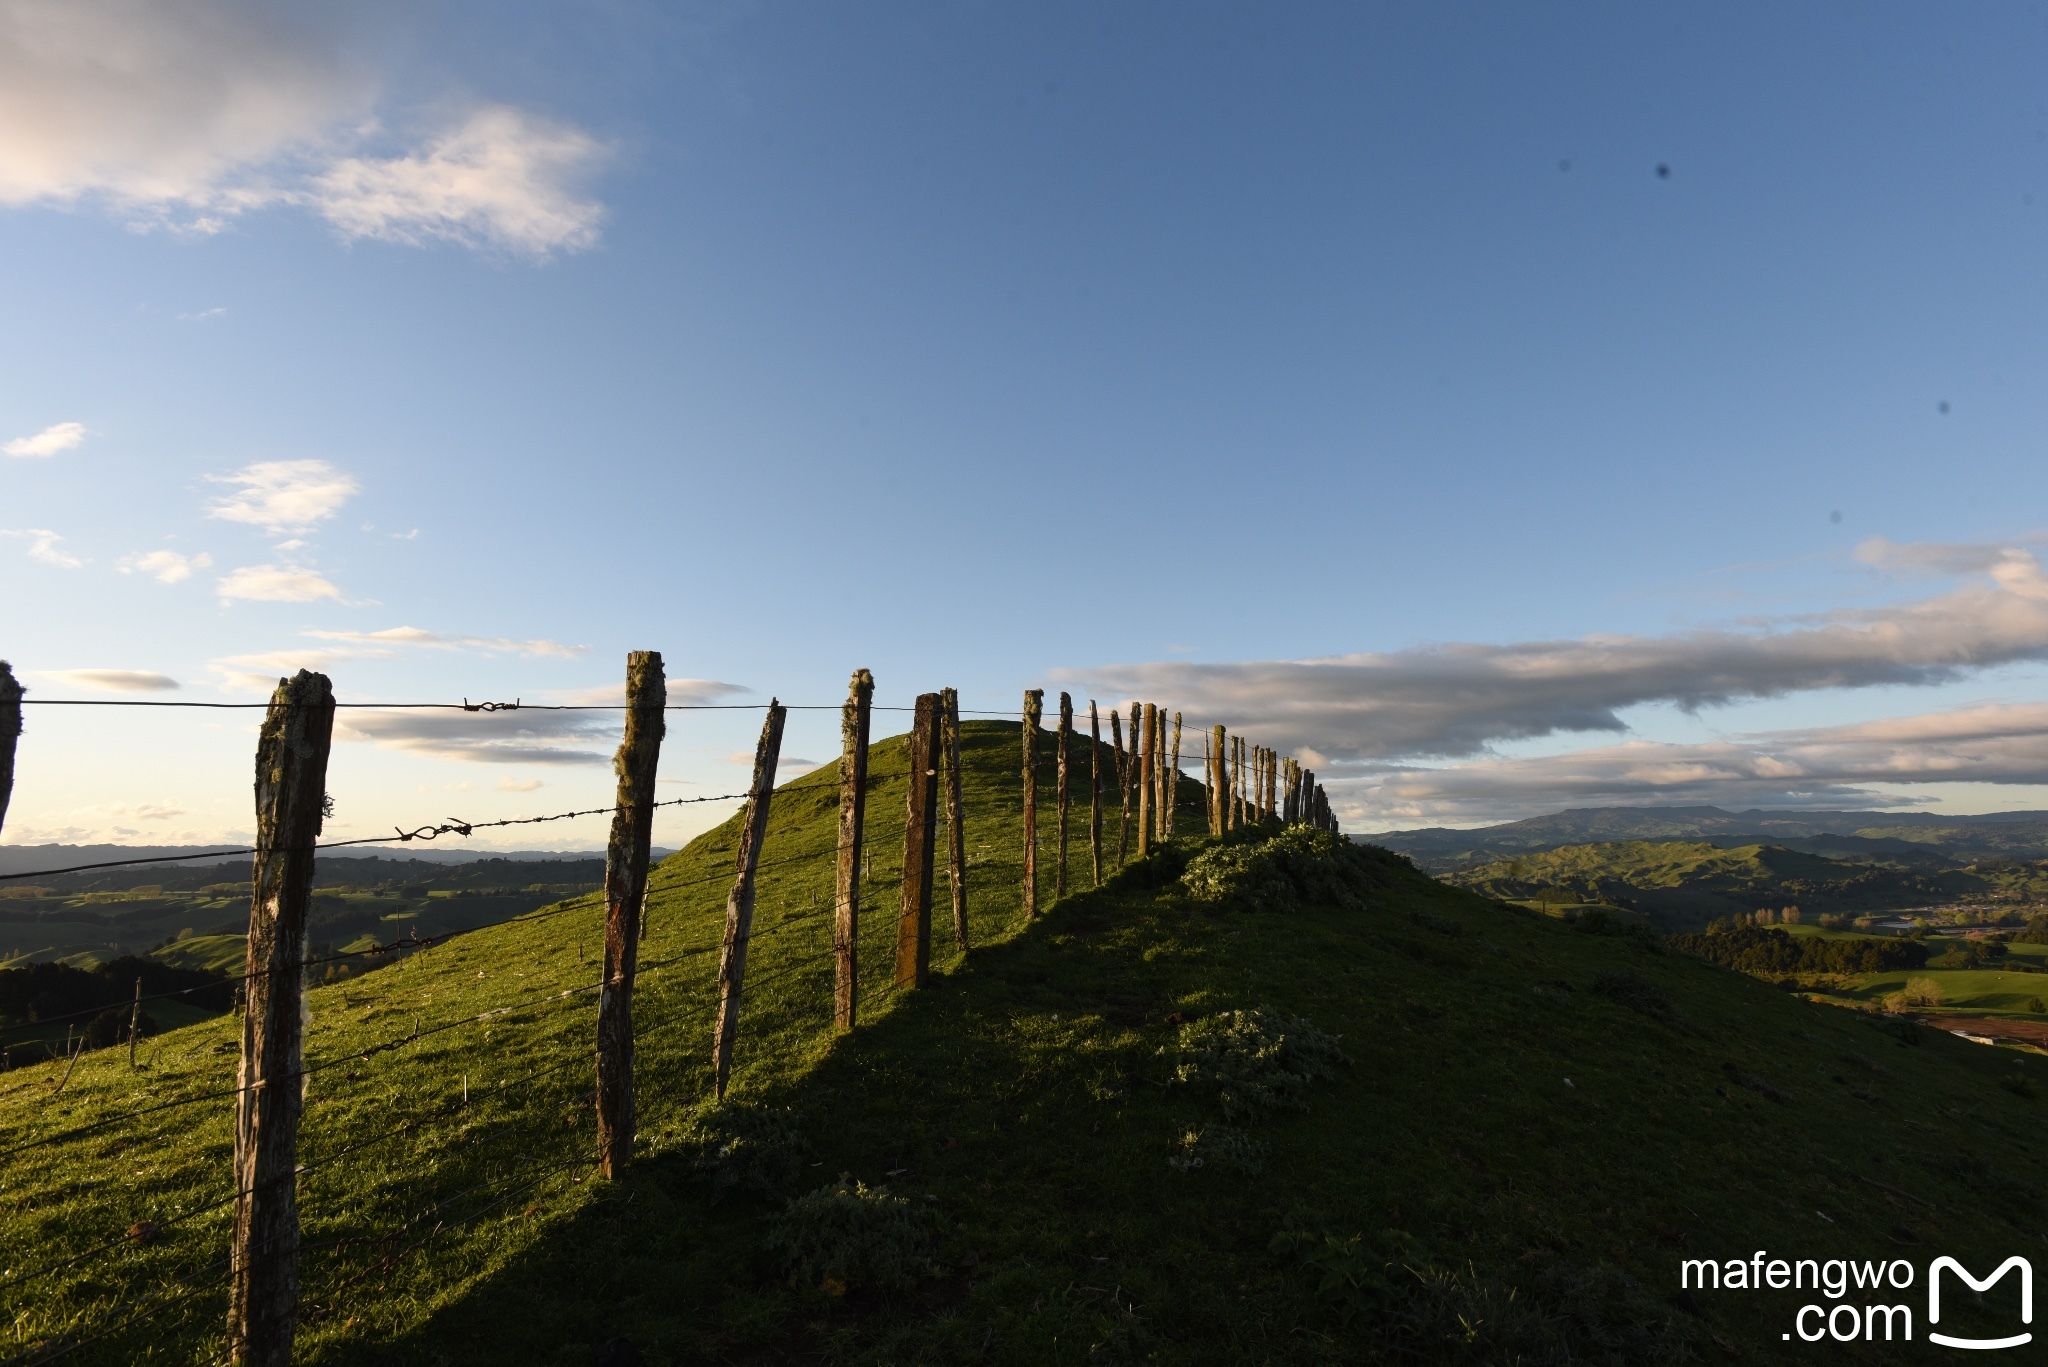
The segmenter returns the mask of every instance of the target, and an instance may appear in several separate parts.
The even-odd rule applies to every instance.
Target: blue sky
[[[854,666],[874,669],[885,702],[950,683],[970,706],[1009,708],[1026,685],[1161,701],[1318,760],[1350,829],[1478,821],[1601,802],[2048,808],[2048,580],[2040,573],[2048,111],[2039,6],[1506,7],[385,5],[330,19],[238,0],[0,3],[0,502],[0,648],[37,696],[247,700],[285,668],[324,667],[345,699],[570,698],[616,686],[627,649],[659,648],[689,697],[834,703]],[[6,841],[217,839],[247,830],[248,717],[33,708]],[[605,736],[428,727],[369,718],[335,754],[339,826],[353,833],[453,814],[482,820],[603,801]],[[742,787],[749,714],[685,714],[663,759],[676,794]],[[829,713],[792,722],[793,757],[831,758]],[[711,804],[662,828],[678,840],[725,810]]]

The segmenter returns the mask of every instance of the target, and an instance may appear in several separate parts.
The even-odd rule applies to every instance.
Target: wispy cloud
[[[41,676],[79,687],[111,692],[152,692],[176,690],[182,686],[177,680],[160,672],[122,669],[88,669],[39,671]]]
[[[1506,820],[1567,807],[1645,803],[1783,807],[1889,807],[1911,804],[1913,796],[1884,791],[1887,786],[1941,783],[2048,784],[2048,703],[1979,706],[1850,725],[1760,733],[1690,744],[1631,742],[1551,756],[1480,760],[1439,768],[1397,767],[1339,786],[1342,814],[1373,826]]]
[[[8,456],[22,458],[47,458],[81,446],[86,434],[86,428],[79,422],[62,422],[50,426],[32,435],[11,439],[0,447]]]
[[[701,705],[715,703],[730,697],[755,692],[746,686],[704,679],[686,678],[666,679],[665,700],[671,706]],[[624,685],[622,681],[579,689],[549,691],[548,696],[563,704],[594,705],[625,705]]]
[[[501,776],[495,786],[500,791],[525,793],[535,791],[544,786],[543,782],[538,779],[517,780],[508,775]]]
[[[208,477],[215,482],[239,486],[238,491],[209,504],[208,517],[258,526],[274,534],[307,530],[320,521],[330,518],[360,489],[354,478],[319,460],[257,462],[229,475]]]
[[[379,650],[286,650],[224,656],[209,661],[209,667],[218,677],[222,688],[232,691],[269,693],[280,678],[292,675],[301,669],[324,672],[336,663],[347,660],[389,658],[392,652]]]
[[[0,5],[0,204],[101,203],[141,226],[163,225],[198,233],[218,232],[237,216],[270,206],[296,206],[320,214],[346,238],[375,238],[406,243],[450,242],[537,257],[589,247],[596,239],[603,209],[573,188],[604,152],[588,134],[500,104],[471,103],[409,135],[395,134],[376,116],[380,85],[372,69],[349,59],[344,27],[358,20],[344,8],[276,7],[253,0],[66,0],[62,4],[19,2]]]
[[[342,595],[337,587],[317,572],[300,567],[263,564],[239,568],[229,572],[218,581],[218,593],[223,603],[241,600],[254,601],[304,602],[327,598],[339,600]]]
[[[587,646],[572,646],[544,639],[517,640],[511,638],[440,634],[409,626],[400,626],[371,632],[309,630],[301,634],[317,639],[358,643],[417,646],[425,648],[515,654],[533,657],[572,658],[588,650]]]
[[[124,574],[141,572],[165,584],[176,584],[190,578],[195,571],[209,567],[213,563],[209,554],[202,552],[190,557],[166,549],[143,553],[136,553],[125,556],[116,562],[116,569]]]
[[[437,240],[542,258],[556,251],[579,251],[596,243],[603,214],[601,206],[576,194],[571,185],[602,158],[603,147],[585,133],[498,104],[473,110],[461,124],[437,136],[416,152],[392,157],[345,157],[314,179],[308,193],[312,205],[346,235],[419,245]]]
[[[29,558],[63,569],[80,568],[90,562],[70,555],[58,549],[58,543],[65,539],[61,535],[46,529],[20,529],[16,530],[0,530],[0,536],[22,538],[30,541],[26,553]]]
[[[1689,709],[1818,689],[1949,682],[1990,666],[2048,657],[2048,577],[2034,553],[2014,547],[1918,548],[1867,546],[1865,564],[1939,567],[1974,579],[1949,593],[1891,606],[1654,637],[1615,634],[1508,644],[1455,643],[1397,651],[1300,660],[1206,664],[1172,661],[1054,672],[1055,679],[1087,683],[1100,693],[1164,699],[1205,720],[1224,721],[1286,751],[1310,746],[1337,762],[1476,755],[1495,742],[1571,732],[1623,732],[1622,710],[1646,703],[1671,703]]]
[[[601,765],[609,763],[623,726],[622,717],[606,714],[518,711],[488,713],[421,711],[381,711],[366,709],[349,711],[337,720],[336,739],[371,743],[380,748],[466,762],[535,765]]]

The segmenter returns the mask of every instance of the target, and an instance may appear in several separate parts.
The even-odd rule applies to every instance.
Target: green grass
[[[827,898],[836,810],[830,788],[785,793],[773,808],[734,1098],[795,1109],[816,1156],[798,1191],[849,1173],[936,1214],[939,1273],[907,1293],[791,1285],[764,1242],[775,1204],[742,1195],[712,1206],[684,1130],[706,1112],[712,955],[732,858],[730,822],[658,869],[636,1008],[643,1157],[622,1183],[590,1180],[590,994],[599,930],[594,904],[475,933],[392,968],[312,992],[305,1137],[302,1363],[590,1363],[596,1343],[627,1335],[648,1362],[1351,1362],[1367,1354],[1371,1318],[1346,1323],[1299,1256],[1270,1251],[1283,1228],[1342,1238],[1402,1229],[1449,1304],[1495,1279],[1537,1299],[1551,1272],[1612,1263],[1664,1299],[1683,1257],[1956,1255],[1975,1266],[2038,1238],[2047,1219],[2037,1181],[2044,1102],[2006,1087],[2040,1065],[1932,1033],[1911,1048],[1852,1012],[1808,1004],[1737,974],[1500,906],[1388,864],[1370,910],[1231,914],[1176,895],[1170,855],[1019,924],[1015,725],[967,726],[975,952],[951,950],[942,876],[930,989],[887,994],[905,767],[900,741],[876,746],[863,967],[870,1000],[859,1031],[832,1036]],[[219,1099],[0,1161],[0,1281],[226,1195],[227,1110]],[[1217,1118],[1212,1103],[1170,1082],[1178,1020],[1251,1006],[1304,1016],[1340,1037],[1351,1064],[1251,1132],[1270,1148],[1262,1175],[1170,1168],[1179,1134]],[[0,1146],[233,1082],[233,1022],[214,1021],[164,1036],[156,1065],[131,1074],[115,1051],[87,1057],[59,1096],[52,1065],[0,1077]],[[223,1209],[193,1213],[152,1240],[0,1295],[18,1342],[45,1340],[217,1257],[226,1236]],[[223,1298],[209,1290],[78,1356],[88,1362],[204,1360],[218,1338]],[[1703,1295],[1707,1323],[1682,1322],[1705,1354],[1713,1332],[1770,1360],[1800,1300],[1789,1293]],[[1672,1011],[1647,1016],[1591,989],[1610,973],[1636,974]],[[510,1011],[362,1058],[367,1048],[511,1004]],[[1414,1342],[1424,1360],[1451,1360],[1452,1342]]]

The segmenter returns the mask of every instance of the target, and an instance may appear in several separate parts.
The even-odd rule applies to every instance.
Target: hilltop
[[[1395,854],[1306,839],[1184,839],[1088,889],[1084,803],[1075,821],[1075,890],[1032,923],[1019,919],[1017,727],[990,721],[966,730],[971,953],[951,947],[942,874],[930,988],[888,991],[906,751],[899,739],[874,749],[862,1026],[831,1035],[828,896],[837,808],[829,772],[785,783],[773,807],[738,1068],[727,1106],[707,1102],[707,1003],[735,836],[731,821],[662,863],[653,880],[637,1007],[643,1157],[621,1183],[588,1180],[593,900],[573,900],[312,992],[302,1204],[308,1241],[302,1363],[1267,1362],[1659,1363],[1738,1352],[1773,1361],[1804,1293],[1675,1293],[1680,1258],[1959,1256],[1981,1271],[2048,1228],[2036,1172],[2043,1157],[2035,1058],[1808,1002],[1594,917],[1566,925],[1431,880]],[[23,1345],[78,1332],[214,1258],[223,1238],[227,1111],[217,1098],[9,1158],[0,1233],[16,1271],[113,1242],[114,1252],[8,1293]],[[55,1062],[0,1077],[0,1149],[232,1084],[234,1023],[219,1019],[157,1036],[134,1074],[117,1051],[86,1056],[59,1096]],[[222,1298],[203,1283],[73,1361],[183,1362],[214,1347]],[[1960,1333],[2008,1309],[1995,1293],[1943,1321]],[[1199,790],[1182,784],[1182,830],[1200,824]]]

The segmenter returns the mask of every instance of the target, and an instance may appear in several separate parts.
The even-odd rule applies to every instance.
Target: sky
[[[0,0],[0,543],[0,648],[31,692],[5,843],[177,843],[247,838],[255,711],[53,706],[51,699],[259,703],[284,672],[321,669],[344,701],[616,701],[630,649],[662,652],[675,711],[661,758],[664,795],[720,799],[665,811],[655,837],[676,844],[732,811],[768,698],[794,705],[782,776],[831,760],[848,673],[871,668],[885,706],[952,685],[968,710],[1013,711],[1027,686],[1110,705],[1143,696],[1306,760],[1350,831],[1504,820],[1574,806],[1872,807],[1955,812],[2048,808],[2048,384],[2048,97],[2041,4],[1549,6],[584,3],[288,5],[239,0]],[[570,810],[611,800],[607,713],[346,712],[330,767],[331,837]],[[604,822],[590,819],[472,840],[482,848],[595,848]]]

